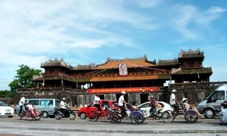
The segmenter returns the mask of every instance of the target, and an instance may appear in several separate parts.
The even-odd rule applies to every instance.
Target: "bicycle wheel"
[[[99,115],[97,111],[95,111],[93,110],[89,112],[88,115],[90,121],[97,121],[99,117]]]
[[[110,119],[111,123],[120,123],[122,118],[119,112],[113,111],[110,116]]]
[[[186,122],[190,123],[194,123],[197,122],[198,118],[198,114],[193,110],[189,110],[185,112],[184,117],[186,121]]]
[[[105,112],[105,116],[109,121],[110,119],[111,113],[114,111],[111,110],[109,110]]]
[[[174,113],[170,110],[166,110],[168,111],[164,111],[162,114],[162,120],[167,123],[171,123],[175,118],[175,117]]]
[[[142,124],[145,120],[145,119],[142,113],[138,111],[135,111],[130,114],[130,119],[133,124]]]
[[[35,110],[37,117],[36,115],[35,120],[40,120],[42,116],[42,111],[38,110]]]

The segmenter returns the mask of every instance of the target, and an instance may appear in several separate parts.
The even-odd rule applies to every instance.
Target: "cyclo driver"
[[[121,115],[123,118],[126,114],[125,107],[124,107],[126,103],[127,105],[127,103],[124,99],[124,97],[126,93],[125,91],[122,91],[122,95],[120,97],[118,101],[118,105],[121,110]]]

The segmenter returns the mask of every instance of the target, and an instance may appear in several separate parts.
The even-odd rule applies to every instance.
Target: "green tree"
[[[15,92],[18,87],[21,88],[29,88],[34,87],[33,80],[32,82],[33,76],[37,76],[41,75],[41,70],[31,68],[26,65],[22,65],[24,64],[18,66],[21,67],[17,70],[16,71],[17,75],[15,76],[13,81],[9,84],[10,90],[11,92]]]
[[[6,98],[13,97],[13,93],[11,91],[7,90],[0,90],[0,98],[4,98],[5,97]]]

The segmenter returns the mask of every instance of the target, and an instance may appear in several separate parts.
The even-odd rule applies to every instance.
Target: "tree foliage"
[[[23,88],[29,88],[34,87],[33,80],[32,82],[33,76],[36,76],[41,75],[41,70],[31,68],[26,65],[22,65],[24,64],[18,66],[21,67],[17,70],[16,71],[17,74],[16,75],[13,80],[9,85],[10,89],[11,92],[15,92],[15,91],[18,87]]]
[[[0,98],[5,98],[3,97],[8,98],[13,97],[13,92],[12,92],[8,90],[0,90]]]

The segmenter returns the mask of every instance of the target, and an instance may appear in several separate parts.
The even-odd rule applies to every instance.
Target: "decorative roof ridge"
[[[112,59],[109,57],[108,57],[106,62],[115,61],[119,61],[132,60],[132,61],[135,60],[143,60],[148,61],[147,58],[146,54],[145,53],[143,57],[134,58],[130,58],[126,57],[125,59]]]
[[[84,64],[86,65],[76,64],[78,65],[74,67],[76,68],[77,67],[88,67],[93,68],[98,66],[98,65],[94,63],[89,63],[91,64],[86,64],[88,65]]]
[[[177,58],[173,58],[175,59],[159,59],[158,63],[159,62],[161,61],[164,62],[177,62]]]
[[[205,55],[204,54],[204,53],[199,50],[201,49],[194,50],[194,51],[190,49],[187,51],[181,50],[181,51],[178,56],[180,58],[188,56],[196,55],[197,57],[200,56],[200,57]]]
[[[72,66],[64,61],[64,60],[62,57],[59,61],[56,57],[54,60],[49,59],[49,60],[43,63],[41,63],[41,66],[53,66],[58,65],[63,66],[69,68],[73,67]]]

